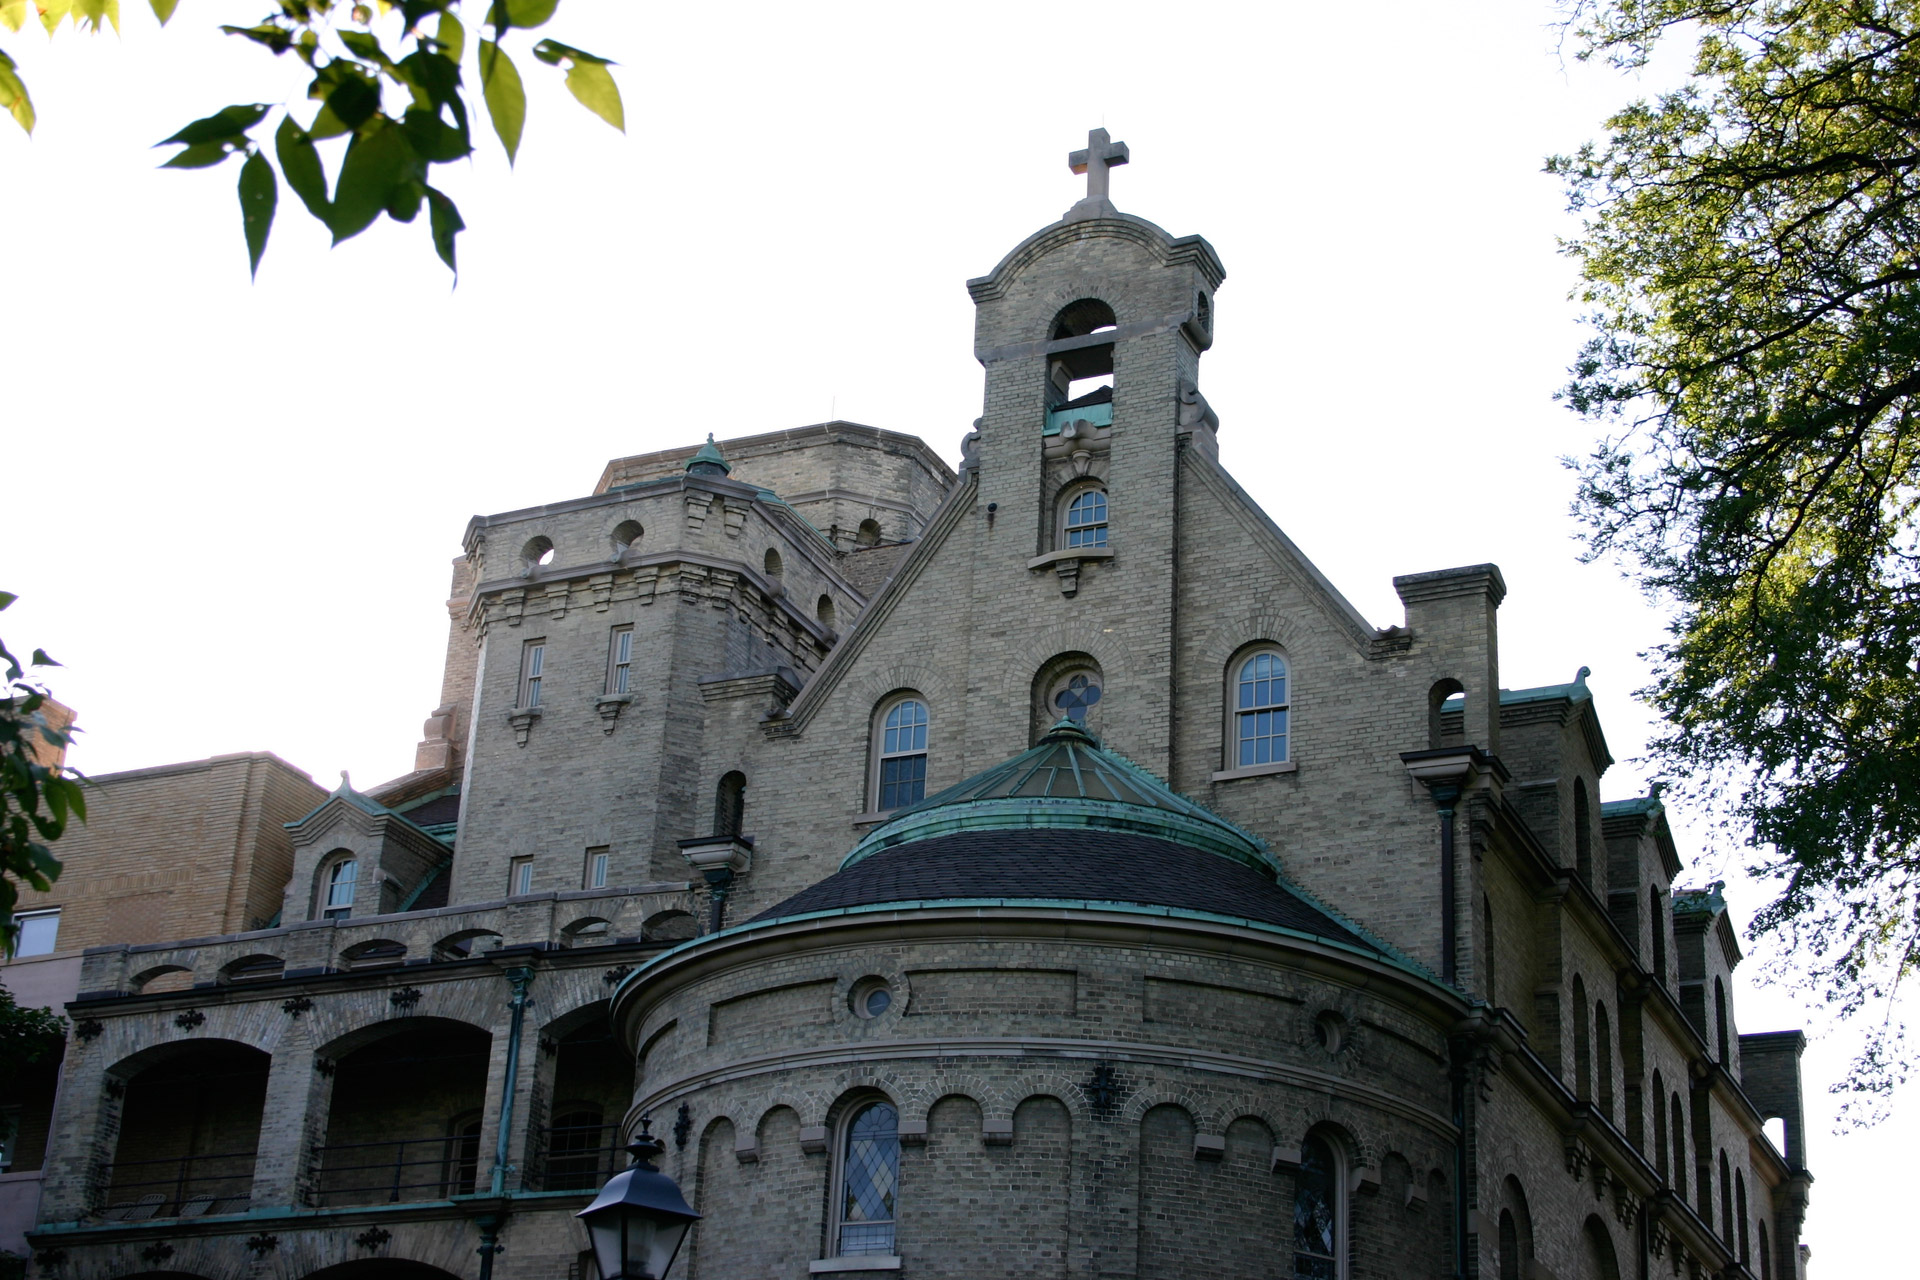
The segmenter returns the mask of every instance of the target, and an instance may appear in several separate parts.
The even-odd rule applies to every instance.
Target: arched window
[[[449,1120],[443,1158],[442,1194],[448,1196],[472,1194],[476,1188],[479,1162],[482,1119],[471,1112]]]
[[[1735,1170],[1735,1208],[1738,1236],[1738,1253],[1740,1262],[1745,1266],[1750,1260],[1750,1241],[1748,1221],[1748,1206],[1743,1171]]]
[[[1677,1196],[1684,1201],[1687,1193],[1687,1179],[1685,1114],[1679,1093],[1672,1093],[1670,1126],[1673,1148],[1672,1181]]]
[[[325,899],[321,916],[326,919],[343,919],[352,915],[357,876],[357,860],[349,857],[335,862],[327,872]]]
[[[1719,1165],[1721,1196],[1721,1238],[1731,1249],[1735,1239],[1730,1163],[1724,1150],[1719,1153]]]
[[[1727,1006],[1724,984],[1721,978],[1716,977],[1714,981],[1715,1023],[1718,1061],[1724,1066],[1730,1065],[1729,1045],[1729,1032]]]
[[[929,712],[925,703],[911,695],[887,705],[880,717],[876,756],[875,810],[886,811],[917,803],[924,798],[928,751]]]
[[[1499,1254],[1499,1280],[1523,1280],[1520,1265],[1518,1234],[1513,1214],[1510,1210],[1502,1209],[1498,1224]]]
[[[713,834],[717,836],[737,836],[741,834],[744,814],[744,794],[746,783],[745,775],[738,771],[730,771],[721,778],[716,789],[716,795]]]
[[[894,1255],[900,1149],[896,1108],[884,1101],[874,1101],[855,1107],[848,1116],[837,1151],[839,1166],[835,1172],[836,1189],[832,1238],[837,1256]]]
[[[1290,757],[1290,685],[1288,664],[1280,651],[1264,648],[1245,657],[1235,667],[1229,692],[1231,753],[1229,767],[1242,768],[1287,762]]]
[[[1758,1225],[1758,1234],[1757,1239],[1759,1255],[1759,1268],[1760,1280],[1771,1280],[1771,1258],[1769,1246],[1769,1235],[1765,1223],[1761,1221]]]
[[[1620,1280],[1620,1271],[1616,1252],[1604,1221],[1598,1214],[1587,1217],[1583,1233],[1588,1261],[1587,1274],[1603,1280]]]
[[[1576,974],[1573,981],[1573,1000],[1575,1017],[1574,1034],[1574,1081],[1576,1098],[1589,1101],[1592,1097],[1592,1085],[1590,1031],[1591,1007],[1588,1003],[1583,979]]]
[[[856,537],[857,546],[874,546],[879,544],[883,535],[882,527],[877,520],[869,518],[862,521],[858,527]]]
[[[1666,1094],[1662,1075],[1657,1069],[1653,1075],[1652,1088],[1654,1104],[1651,1108],[1654,1128],[1655,1165],[1660,1178],[1665,1181],[1671,1177],[1668,1142],[1668,1127],[1664,1102]]]
[[[1614,1119],[1614,1098],[1612,1068],[1612,1037],[1610,1019],[1605,1003],[1600,1001],[1595,1008],[1595,1054],[1596,1094],[1601,1112],[1610,1121]]]
[[[1064,497],[1060,543],[1062,550],[1101,548],[1108,546],[1108,498],[1104,489],[1094,486],[1069,490]]]
[[[763,562],[764,573],[768,577],[775,580],[780,579],[783,573],[783,561],[777,549],[769,548],[765,554]]]
[[[836,624],[836,611],[834,603],[830,595],[822,594],[818,599],[816,606],[816,618],[824,627],[833,628]]]
[[[1319,1135],[1310,1135],[1301,1143],[1299,1168],[1295,1178],[1294,1217],[1294,1280],[1338,1280],[1342,1272],[1345,1221],[1343,1188],[1339,1162],[1332,1145]]]
[[[1576,870],[1581,880],[1591,888],[1599,889],[1595,881],[1592,841],[1590,802],[1584,779],[1576,778],[1574,785],[1573,815]]]

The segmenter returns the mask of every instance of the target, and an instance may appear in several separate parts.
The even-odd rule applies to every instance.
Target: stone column
[[[305,1028],[291,1029],[276,1048],[271,1063],[257,1149],[252,1192],[252,1207],[302,1207],[310,1204],[314,1148],[325,1141],[331,1098],[331,1080],[318,1061]]]

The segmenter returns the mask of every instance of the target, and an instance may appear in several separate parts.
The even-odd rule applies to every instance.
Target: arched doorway
[[[541,1190],[593,1192],[617,1169],[625,1166],[618,1143],[620,1123],[632,1101],[633,1059],[614,1037],[605,1001],[599,1001],[549,1025],[542,1042],[551,1049],[542,1074],[546,1085],[545,1120],[534,1147],[535,1180]]]

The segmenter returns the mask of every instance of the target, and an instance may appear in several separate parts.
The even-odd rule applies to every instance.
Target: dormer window
[[[351,916],[357,879],[357,859],[348,858],[335,863],[328,873],[325,905],[321,916],[326,919],[343,919]]]

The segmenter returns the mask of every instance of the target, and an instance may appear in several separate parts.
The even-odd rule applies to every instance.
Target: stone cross
[[[1103,203],[1109,200],[1109,169],[1129,162],[1129,149],[1125,143],[1112,143],[1107,130],[1102,128],[1089,131],[1087,149],[1072,151],[1069,156],[1070,169],[1076,175],[1084,173],[1087,177],[1087,195],[1084,203]]]

